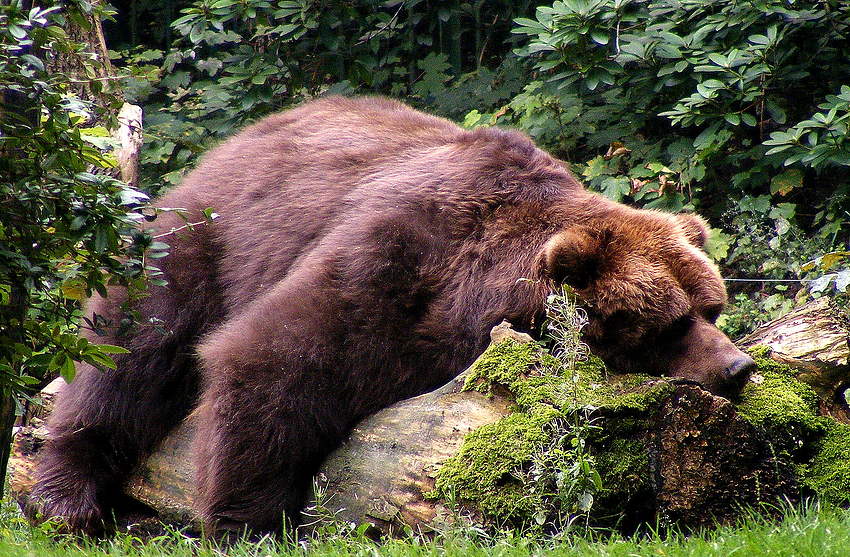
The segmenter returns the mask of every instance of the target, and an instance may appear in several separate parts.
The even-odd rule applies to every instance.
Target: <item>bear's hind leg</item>
[[[254,534],[280,531],[284,521],[296,522],[310,481],[324,457],[338,445],[352,424],[360,415],[349,399],[351,390],[345,385],[348,357],[336,348],[343,333],[336,317],[347,314],[339,307],[326,307],[336,299],[306,277],[296,276],[255,302],[237,318],[225,323],[198,347],[205,380],[204,391],[198,410],[199,422],[194,451],[197,464],[198,492],[196,506],[210,533],[220,535],[246,528]]]

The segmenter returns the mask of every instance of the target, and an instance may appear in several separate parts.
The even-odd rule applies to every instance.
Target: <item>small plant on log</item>
[[[547,318],[543,328],[551,353],[538,344],[523,344],[510,340],[496,344],[474,366],[466,381],[465,389],[488,392],[495,387],[506,388],[515,398],[518,411],[471,433],[459,454],[445,463],[438,475],[434,496],[450,496],[462,502],[473,501],[489,517],[534,528],[545,527],[566,531],[580,518],[587,527],[596,496],[603,491],[603,482],[588,440],[602,429],[592,418],[598,397],[614,394],[609,387],[604,385],[605,368],[581,340],[581,331],[588,321],[585,312],[578,306],[572,292],[565,287],[547,298]],[[475,478],[468,477],[468,471],[474,471]]]
[[[547,318],[543,328],[545,337],[551,345],[551,352],[560,368],[556,372],[561,376],[570,378],[566,384],[570,390],[571,406],[567,417],[551,421],[552,439],[535,453],[528,475],[531,485],[543,490],[555,488],[548,496],[559,510],[556,522],[560,529],[566,530],[577,519],[583,517],[585,526],[589,524],[590,513],[597,493],[603,490],[602,480],[597,469],[595,457],[589,452],[588,439],[596,431],[601,429],[591,416],[594,407],[582,402],[579,397],[579,385],[582,379],[576,368],[577,363],[586,361],[590,354],[589,349],[582,339],[582,331],[588,322],[587,314],[577,303],[575,295],[568,286],[563,285],[559,290],[548,296],[546,307]],[[534,520],[540,526],[547,521],[547,510],[541,506],[534,514]]]

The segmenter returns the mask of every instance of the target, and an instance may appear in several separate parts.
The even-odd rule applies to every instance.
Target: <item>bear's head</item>
[[[695,215],[670,215],[657,212],[621,208],[615,214],[585,220],[558,230],[549,238],[538,257],[543,274],[556,283],[571,286],[590,319],[583,337],[589,347],[614,370],[686,378],[696,381],[715,394],[729,396],[739,391],[754,366],[753,360],[737,348],[714,324],[727,299],[724,283],[716,267],[702,250],[708,235],[706,223]]]

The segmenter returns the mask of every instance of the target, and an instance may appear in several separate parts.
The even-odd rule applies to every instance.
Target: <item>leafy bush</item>
[[[83,361],[102,368],[116,367],[109,354],[125,352],[124,348],[93,344],[76,336],[79,301],[96,292],[105,296],[108,284],[123,285],[138,295],[144,288],[146,276],[156,272],[144,250],[152,244],[150,237],[136,231],[135,222],[141,215],[130,211],[145,202],[147,195],[128,187],[108,174],[117,164],[109,146],[108,111],[70,94],[72,78],[55,64],[58,56],[75,53],[89,70],[96,60],[81,45],[70,39],[63,26],[70,18],[83,23],[93,7],[87,2],[23,9],[18,2],[0,4],[0,75],[3,103],[0,115],[0,205],[0,366],[0,390],[19,393],[57,372],[70,380],[74,374],[74,361]],[[101,91],[100,83],[90,82],[92,90]],[[89,327],[106,326],[88,322]]]
[[[518,19],[515,32],[531,39],[517,54],[532,58],[545,80],[546,90],[563,105],[583,104],[583,112],[601,108],[578,141],[585,161],[617,139],[630,149],[626,176],[644,180],[647,162],[663,161],[675,186],[657,192],[653,199],[669,194],[684,203],[695,201],[693,193],[722,188],[722,192],[790,194],[818,169],[838,167],[843,177],[850,162],[846,131],[850,90],[845,84],[850,78],[844,59],[850,25],[850,6],[839,2],[767,0],[759,3],[695,0],[687,2],[612,0],[568,0],[537,8],[536,19]],[[832,190],[821,219],[846,202],[849,190],[844,186]],[[636,184],[622,195],[643,194],[649,184]]]

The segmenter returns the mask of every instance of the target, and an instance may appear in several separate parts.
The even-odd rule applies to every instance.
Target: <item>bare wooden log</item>
[[[829,298],[823,297],[806,304],[777,319],[763,325],[740,341],[741,346],[749,347],[760,344],[769,346],[772,350],[771,358],[801,369],[808,369],[812,371],[846,369],[850,361],[850,333],[847,326],[848,315],[842,320],[838,310],[831,305]]]
[[[372,415],[355,428],[346,444],[331,455],[324,465],[316,481],[327,493],[326,501],[322,503],[340,519],[357,523],[369,522],[382,533],[400,532],[406,527],[426,531],[447,521],[452,513],[440,502],[427,499],[424,495],[433,490],[435,475],[444,461],[458,453],[466,434],[486,424],[493,423],[510,413],[512,400],[498,395],[488,397],[478,392],[462,392],[463,381],[462,377],[435,391],[406,401]],[[304,511],[303,523],[310,525],[315,517],[310,503]]]

